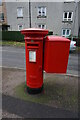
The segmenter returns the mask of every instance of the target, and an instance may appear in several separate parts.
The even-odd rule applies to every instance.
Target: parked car
[[[70,46],[70,51],[75,51],[76,49],[76,41],[72,41],[71,39]]]

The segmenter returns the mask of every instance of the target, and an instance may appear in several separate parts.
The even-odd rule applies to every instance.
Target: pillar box
[[[66,73],[68,61],[69,54],[70,44],[70,40],[64,37],[56,36],[48,36],[45,38],[44,53],[44,71],[46,71],[48,73]]]
[[[24,36],[25,41],[26,61],[26,81],[27,89],[29,93],[37,93],[41,91],[43,87],[43,38],[48,34],[48,30],[34,28],[31,28],[27,29],[21,30],[21,32],[25,37]]]

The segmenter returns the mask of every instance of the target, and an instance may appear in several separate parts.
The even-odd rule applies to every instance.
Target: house
[[[78,9],[79,5],[78,7],[78,2],[73,2],[75,1],[71,2],[64,2],[64,6],[63,11],[64,9],[63,14],[63,19],[62,24],[63,22],[62,29],[62,35],[65,36],[71,35],[72,36],[78,36],[78,26],[79,28],[78,23]]]
[[[79,32],[79,28],[80,24],[79,20],[80,8],[80,2],[71,1],[57,2],[30,2],[32,1],[26,2],[20,2],[19,1],[17,2],[6,2],[7,19],[7,22],[10,26],[8,30],[13,31],[18,31],[25,28],[34,27],[40,28],[47,29],[50,31],[54,31],[52,32],[56,35],[68,37],[71,36],[78,36]]]
[[[3,1],[3,2],[0,3],[0,31],[3,30],[8,30],[9,25],[7,24],[7,20],[6,9],[6,5],[4,1],[4,0]]]
[[[0,2],[0,32],[2,29],[2,23],[1,21],[2,17],[1,19],[2,10],[2,6]]]

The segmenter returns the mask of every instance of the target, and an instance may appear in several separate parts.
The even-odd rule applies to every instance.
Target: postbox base
[[[43,89],[43,84],[42,87],[38,88],[31,88],[27,86],[27,92],[30,94],[36,94],[41,93]]]

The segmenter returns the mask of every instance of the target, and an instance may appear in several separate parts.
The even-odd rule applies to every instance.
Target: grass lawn
[[[72,76],[69,80],[69,77],[65,76],[67,77],[63,76],[65,77],[54,76],[54,78],[49,77],[44,80],[44,88],[43,92],[39,94],[33,95],[28,94],[26,90],[26,86],[25,83],[24,83],[20,85],[15,88],[15,94],[18,98],[29,101],[39,103],[45,104],[53,107],[66,109],[74,111],[77,111],[78,107],[78,96],[77,87],[78,89],[77,83],[77,79],[73,80],[73,78]]]

